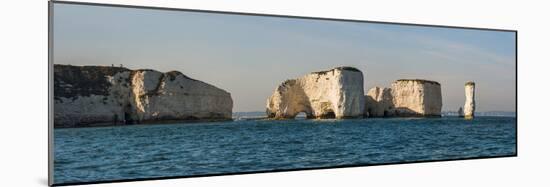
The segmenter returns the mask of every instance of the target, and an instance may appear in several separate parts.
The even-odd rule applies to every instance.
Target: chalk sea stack
[[[285,81],[276,88],[274,92],[267,100],[266,113],[269,118],[280,119],[293,119],[299,112],[304,112],[307,118],[347,118],[362,117],[364,110],[363,73],[358,69],[351,67],[338,67],[330,70],[310,73],[300,78]]]
[[[369,90],[365,98],[365,116],[372,117],[412,117],[416,116],[420,117],[441,116],[442,100],[441,87],[439,83],[434,81],[417,79],[400,79],[391,84],[391,88],[383,88],[375,87]]]
[[[465,103],[463,109],[465,119],[466,118],[470,119],[474,117],[475,109],[475,83],[470,81],[465,84],[465,96],[466,98]]]
[[[365,110],[364,117],[388,117],[393,116],[395,112],[394,113],[395,106],[393,103],[393,96],[391,92],[391,88],[372,87],[367,93],[365,97]]]
[[[148,69],[132,70],[122,67],[54,65],[54,127],[81,127],[101,125],[107,125],[173,121],[198,120],[226,120],[231,119],[233,102],[230,93],[211,85],[198,80],[192,79],[177,71],[173,71],[164,73]]]

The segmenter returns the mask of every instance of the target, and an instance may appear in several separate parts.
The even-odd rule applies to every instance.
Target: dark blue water
[[[54,179],[55,183],[83,182],[158,177],[180,176],[304,168],[365,164],[373,164],[495,156],[514,155],[516,151],[516,117],[478,117],[473,120],[466,120],[454,117],[442,118],[416,118],[321,120],[288,120],[282,121],[264,120],[185,124],[125,126],[117,127],[55,129],[55,150]]]

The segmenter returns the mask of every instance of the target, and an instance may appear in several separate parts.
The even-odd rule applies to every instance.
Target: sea
[[[355,119],[330,119],[316,120],[300,118],[292,120],[270,120],[250,118],[239,116],[233,121],[172,124],[156,124],[104,127],[54,129],[54,184],[95,182],[166,177],[193,176],[318,168],[371,165],[428,161],[509,156],[516,156],[516,117],[504,116],[483,116],[468,120],[456,117],[426,118],[377,118]]]

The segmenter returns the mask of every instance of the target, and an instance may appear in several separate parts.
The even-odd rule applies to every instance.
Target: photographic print
[[[313,18],[190,10],[184,10],[61,2],[52,2],[50,6],[50,38],[51,104],[51,183],[60,185],[282,171],[500,157],[517,156],[516,81],[516,31]]]

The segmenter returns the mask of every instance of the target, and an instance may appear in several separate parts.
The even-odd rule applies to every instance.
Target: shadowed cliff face
[[[58,65],[54,65],[54,99],[67,98],[75,98],[80,96],[101,95],[108,95],[111,84],[107,78],[109,76],[113,76],[118,73],[131,71],[129,69],[118,67],[92,66],[78,66]]]
[[[171,121],[198,120],[206,119],[211,120],[231,119],[233,101],[229,93],[206,83],[192,79],[176,71],[164,73],[153,70],[132,70],[118,67],[54,65],[54,121],[55,127],[80,127],[100,125],[107,125],[128,124],[148,122],[153,123]]]

